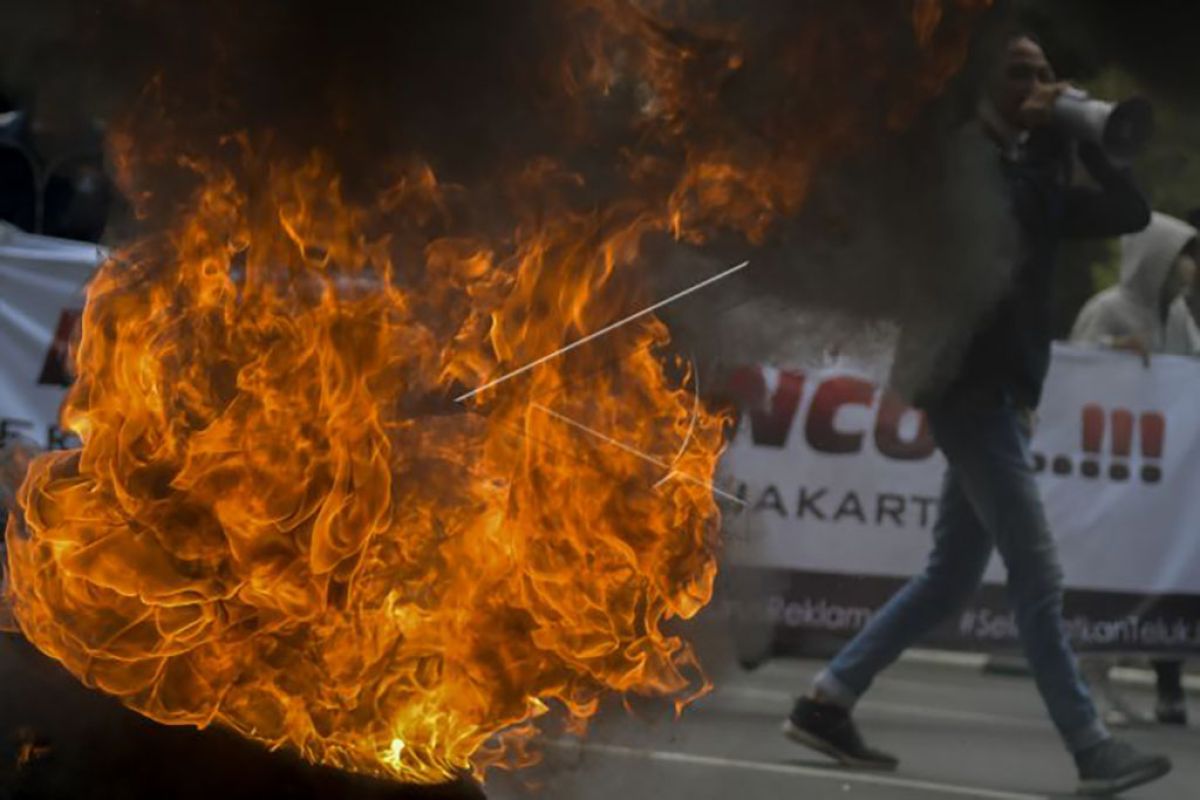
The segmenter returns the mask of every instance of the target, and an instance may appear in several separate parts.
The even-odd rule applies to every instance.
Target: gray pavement
[[[897,773],[856,773],[833,767],[829,761],[782,738],[778,727],[797,689],[804,686],[820,664],[812,661],[778,660],[750,673],[722,668],[713,693],[689,706],[678,719],[666,709],[605,707],[584,739],[564,736],[550,740],[543,764],[516,774],[492,775],[485,788],[490,800],[612,800],[675,800],[841,799],[978,798],[1009,800],[1071,796],[1075,783],[1073,766],[1046,718],[1032,682],[1024,677],[985,675],[978,668],[944,663],[930,655],[899,663],[881,677],[859,709],[858,718],[870,742],[896,754],[903,760]],[[1136,743],[1171,755],[1176,771],[1160,782],[1122,795],[1133,800],[1176,800],[1200,796],[1200,735],[1199,731],[1150,727],[1120,732]],[[1148,707],[1154,698],[1149,686],[1126,686],[1130,699]]]

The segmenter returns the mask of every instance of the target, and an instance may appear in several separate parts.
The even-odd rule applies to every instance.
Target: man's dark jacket
[[[980,401],[994,400],[1032,409],[1037,407],[1050,360],[1054,274],[1059,242],[1064,238],[1106,238],[1138,231],[1150,224],[1150,206],[1127,170],[1115,167],[1095,144],[1080,143],[1077,154],[1097,186],[1073,186],[1068,183],[1070,161],[1066,144],[1052,130],[1036,130],[1019,156],[1002,156],[1002,168],[1022,240],[1021,255],[1009,293],[985,316],[948,388],[937,398],[924,398],[922,405],[931,406],[952,398]]]

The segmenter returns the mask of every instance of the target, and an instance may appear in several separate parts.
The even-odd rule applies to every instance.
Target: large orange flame
[[[591,441],[538,406],[575,419],[645,453],[665,458],[683,445],[695,405],[645,342],[667,340],[661,322],[635,323],[614,334],[629,356],[581,381],[557,365],[536,372],[519,391],[497,396],[486,413],[420,414],[403,401],[429,391],[446,371],[475,374],[498,353],[517,358],[557,346],[569,329],[601,321],[612,260],[589,250],[545,257],[561,245],[550,230],[522,246],[511,285],[500,287],[492,255],[456,242],[432,242],[424,266],[446,291],[443,309],[398,287],[385,241],[368,238],[369,213],[341,204],[336,180],[315,160],[295,170],[272,169],[267,190],[251,200],[228,175],[212,174],[181,231],[106,263],[90,288],[78,361],[81,373],[62,414],[85,446],[39,460],[23,490],[25,524],[10,537],[16,610],[26,635],[83,679],[161,721],[204,725],[215,720],[273,744],[290,743],[314,760],[416,780],[439,779],[467,767],[489,736],[540,713],[555,699],[580,718],[590,713],[601,690],[682,690],[689,657],[659,626],[668,616],[692,616],[708,598],[713,576],[713,499],[695,482],[667,481],[653,465],[603,441]],[[719,448],[718,418],[702,412],[676,470],[709,476]],[[461,319],[462,333],[443,341],[420,318],[452,311],[452,288],[481,302]],[[489,340],[473,335],[484,314],[493,316]],[[545,280],[549,265],[559,269],[560,281]]]
[[[13,606],[24,634],[81,679],[158,721],[203,726],[215,722],[322,763],[419,782],[520,759],[534,719],[556,705],[581,724],[606,692],[693,694],[705,685],[686,643],[662,630],[668,619],[693,616],[710,598],[715,570],[717,508],[707,486],[721,448],[721,417],[695,405],[688,367],[667,355],[668,331],[648,316],[461,404],[443,403],[451,386],[473,388],[602,327],[651,299],[633,265],[644,233],[668,231],[695,241],[719,224],[758,240],[772,217],[798,209],[812,163],[846,149],[844,131],[867,126],[861,109],[822,99],[829,126],[796,135],[781,149],[753,147],[713,129],[677,156],[629,158],[631,193],[595,212],[543,207],[504,237],[434,235],[448,198],[431,171],[416,166],[372,204],[346,201],[335,169],[317,154],[300,164],[271,160],[246,137],[236,167],[219,158],[193,158],[200,186],[173,228],[128,247],[103,266],[90,287],[64,424],[82,437],[82,449],[45,455],[32,466],[7,534]],[[592,3],[603,23],[570,81],[576,90],[613,81],[612,41],[640,41],[626,62],[648,89],[645,124],[661,142],[693,127],[710,96],[689,79],[695,43],[667,38],[653,15],[622,2]],[[940,56],[925,60],[906,90],[873,114],[893,126],[935,93],[961,60],[962,30]],[[547,161],[535,163],[513,182],[537,188],[575,179]],[[910,9],[913,39],[930,42],[942,17],[919,0]],[[733,46],[721,52],[717,73],[737,71],[744,56]],[[709,40],[736,42],[735,30]]]

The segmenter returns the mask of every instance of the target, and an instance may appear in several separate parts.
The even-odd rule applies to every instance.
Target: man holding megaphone
[[[924,392],[917,402],[927,411],[934,437],[948,462],[934,532],[934,546],[926,569],[898,592],[816,678],[810,691],[798,701],[783,727],[787,736],[853,767],[893,769],[898,760],[863,743],[850,711],[875,678],[906,649],[964,605],[978,587],[993,549],[998,549],[1006,567],[1008,595],[1015,612],[1022,645],[1046,707],[1079,771],[1081,794],[1111,794],[1157,779],[1171,770],[1167,757],[1144,754],[1111,736],[1099,717],[1070,646],[1062,621],[1062,573],[1033,472],[1028,440],[1050,358],[1053,273],[1059,241],[1068,237],[1111,237],[1144,229],[1151,217],[1148,205],[1124,164],[1148,140],[1151,125],[1148,106],[1139,101],[1117,105],[1101,103],[1058,81],[1036,38],[1021,33],[1004,39],[978,105],[978,122],[997,148],[1009,204],[1022,240],[1008,292],[979,323],[961,361],[946,384]],[[1073,150],[1095,181],[1096,187],[1071,185]]]

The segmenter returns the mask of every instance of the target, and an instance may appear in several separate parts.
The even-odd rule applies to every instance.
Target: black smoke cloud
[[[33,101],[39,115],[62,117],[100,116],[114,122],[137,112],[146,138],[169,135],[173,147],[205,153],[214,138],[238,131],[273,132],[277,148],[299,152],[317,148],[329,154],[344,172],[368,171],[396,152],[418,152],[463,177],[492,163],[535,151],[554,140],[556,116],[540,105],[547,101],[548,61],[554,54],[550,7],[523,0],[501,3],[446,2],[426,3],[232,2],[228,0],[200,3],[117,0],[105,4],[49,1],[13,10],[6,25],[15,43],[0,60],[10,92]],[[170,130],[149,129],[156,119]]]
[[[475,188],[496,177],[497,169],[548,154],[587,176],[589,190],[575,202],[600,206],[623,188],[614,168],[630,150],[656,147],[655,156],[678,157],[660,131],[649,145],[637,121],[641,102],[635,83],[617,84],[611,94],[584,102],[564,89],[562,66],[571,56],[567,42],[588,17],[571,13],[575,5],[544,0],[421,3],[231,2],[186,3],[115,0],[101,4],[50,0],[9,13],[13,44],[0,58],[3,81],[18,98],[33,98],[39,118],[66,119],[96,116],[133,129],[135,148],[205,153],[230,132],[248,131],[270,140],[273,155],[296,156],[320,148],[350,183],[370,187],[393,161],[414,155],[430,163],[441,178]],[[753,263],[743,276],[669,310],[679,346],[708,364],[752,360],[798,363],[820,356],[829,345],[884,350],[896,328],[911,332],[915,361],[902,370],[902,384],[923,383],[935,366],[949,364],[941,343],[962,342],[1009,280],[1002,254],[1011,236],[984,145],[958,134],[979,70],[969,63],[966,74],[903,135],[878,128],[868,154],[815,163],[813,191],[804,212],[779,224],[765,243],[718,236],[699,249],[662,241],[646,250],[646,270],[659,297],[746,257]],[[875,83],[856,79],[879,65],[834,62],[840,44],[862,24],[879,24],[896,43],[882,51],[890,71],[902,76],[920,57],[908,26],[907,5],[763,1],[750,4],[705,0],[673,7],[715,26],[734,25],[744,68],[713,85],[717,113],[679,128],[681,141],[727,136],[734,144],[768,151],[786,144],[792,132],[827,123],[821,103],[796,108],[795,98],[835,95],[865,109],[886,103]],[[774,57],[805,36],[830,61],[815,61],[804,86],[787,86],[772,67]],[[471,196],[484,215],[505,216],[496,196],[480,190]],[[697,49],[701,71],[733,54],[718,47]],[[1002,25],[1014,9],[1004,6],[981,21],[981,32]],[[686,43],[686,24],[662,30],[665,43]]]

